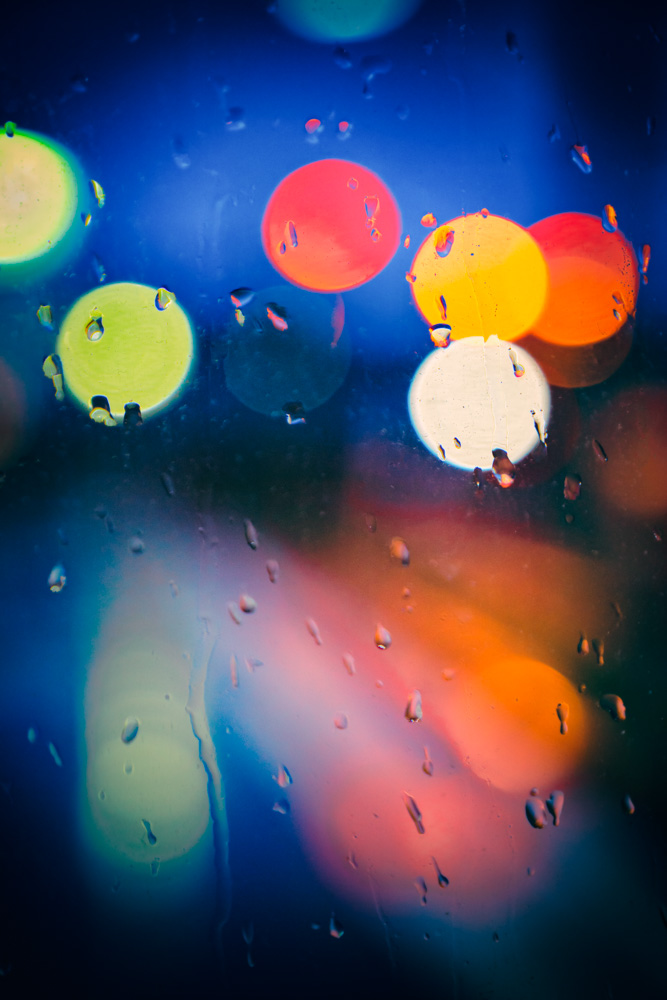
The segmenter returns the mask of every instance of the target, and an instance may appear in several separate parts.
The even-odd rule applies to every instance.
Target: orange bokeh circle
[[[484,211],[452,220],[427,236],[414,258],[410,272],[412,293],[418,310],[429,325],[446,322],[452,329],[451,338],[497,335],[502,340],[518,339],[535,323],[543,307],[547,292],[547,270],[540,249],[528,231],[508,219]],[[448,250],[443,233],[453,231]]]
[[[572,346],[597,343],[616,334],[634,314],[639,290],[639,268],[632,245],[619,230],[610,233],[604,229],[601,217],[579,213],[564,213],[544,219],[528,228],[542,250],[549,272],[549,292],[545,308],[530,331],[543,340],[560,345]]]
[[[304,166],[292,172],[278,184],[267,205],[261,227],[263,247],[268,259],[284,278],[296,285],[313,291],[334,292],[352,289],[370,280],[388,264],[398,248],[401,229],[400,213],[391,191],[376,174],[359,164],[339,159],[325,159]]]

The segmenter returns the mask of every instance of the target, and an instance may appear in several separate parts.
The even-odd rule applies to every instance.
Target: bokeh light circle
[[[319,295],[286,285],[261,290],[242,311],[243,327],[234,319],[229,323],[225,369],[227,387],[239,401],[255,411],[268,415],[285,417],[285,404],[300,403],[305,411],[310,411],[325,402],[342,384],[349,368],[350,354],[349,338],[344,330],[340,332],[343,320],[342,298]],[[268,308],[288,324],[285,330],[276,329],[267,314]]]
[[[328,0],[277,0],[275,11],[282,23],[293,33],[311,40],[321,42],[359,40],[380,36],[393,30],[406,22],[421,5],[421,0],[374,0],[370,3],[363,0],[336,0],[336,4]]]
[[[70,310],[61,325],[56,348],[62,362],[65,386],[82,406],[89,408],[93,395],[107,396],[112,416],[123,418],[125,403],[138,403],[144,417],[158,410],[174,398],[187,375],[194,357],[193,333],[187,315],[175,301],[164,312],[155,307],[157,289],[134,283],[116,283],[102,286],[82,296]],[[104,333],[97,339],[89,339],[86,329],[95,317],[100,317]]]
[[[537,446],[540,440],[540,430],[546,432],[550,410],[550,396],[548,384],[538,365],[526,351],[493,337],[486,340],[478,336],[455,342],[445,349],[436,349],[425,358],[414,375],[409,392],[409,413],[416,432],[424,445],[441,460],[463,469],[492,469],[494,448],[504,450],[512,462],[518,462]],[[514,373],[524,368],[520,378]]]
[[[79,197],[79,185],[76,172],[63,150],[51,141],[34,133],[16,130],[11,138],[4,130],[0,130],[0,248],[0,265],[18,264],[40,257],[53,249],[63,238],[75,221]]]
[[[262,222],[262,240],[265,253],[274,267],[291,283],[310,290],[324,292],[343,291],[359,286],[375,276],[389,263],[398,248],[401,229],[401,217],[396,201],[385,183],[372,171],[356,163],[338,159],[323,159],[299,168],[280,181],[269,200]],[[294,227],[295,240],[290,239],[290,223]]]
[[[452,339],[495,335],[504,340],[519,338],[535,323],[543,308],[547,292],[547,268],[540,249],[530,233],[510,220],[484,211],[452,220],[427,235],[413,260],[410,272],[414,279],[411,283],[413,297],[419,311],[429,325],[447,322],[452,328]],[[446,226],[455,235],[446,256],[439,244],[439,236]]]
[[[563,213],[534,223],[528,230],[541,249],[549,271],[549,292],[544,310],[531,328],[531,332],[546,341],[561,345],[573,346],[597,343],[616,334],[634,314],[639,290],[639,266],[632,246],[620,230],[609,232],[603,228],[601,217],[578,213]]]

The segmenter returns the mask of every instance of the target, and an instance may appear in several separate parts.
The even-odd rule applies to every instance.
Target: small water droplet
[[[577,652],[581,655],[587,655],[590,651],[590,647],[589,642],[586,636],[582,632],[577,648]]]
[[[371,239],[373,242],[377,242],[381,239],[381,235],[380,231],[375,228],[373,228],[371,232]]]
[[[60,401],[64,400],[63,377],[61,358],[56,354],[46,356],[43,362],[42,369],[45,376],[51,379],[55,390],[55,398]]]
[[[251,520],[245,518],[244,523],[244,529],[246,541],[251,549],[256,550],[258,546],[258,536],[255,528]]]
[[[622,721],[626,719],[626,708],[621,698],[615,694],[603,694],[600,699],[600,706],[611,714],[613,719]]]
[[[383,650],[387,649],[391,644],[392,639],[390,633],[382,625],[378,623],[375,633],[374,638],[375,643],[378,649]]]
[[[290,811],[290,807],[289,802],[283,798],[276,801],[273,806],[273,810],[281,815],[287,815]]]
[[[422,226],[426,228],[432,229],[437,226],[437,218],[430,212],[423,215],[420,221]]]
[[[592,162],[586,146],[581,144],[576,144],[571,147],[570,152],[571,158],[583,173],[588,174],[592,172]]]
[[[125,721],[121,734],[121,739],[123,743],[128,744],[132,742],[137,736],[139,728],[139,720],[135,717],[128,717]]]
[[[35,727],[29,727],[27,731],[27,738],[30,743],[34,744],[39,736]]]
[[[15,134],[16,126],[14,122],[10,121],[6,121],[4,127],[4,132],[8,138],[13,138]]]
[[[269,319],[275,329],[282,332],[288,329],[288,325],[287,321],[277,306],[272,302],[266,309],[268,319]]]
[[[419,895],[421,903],[423,906],[427,905],[427,886],[425,881],[422,877],[418,877],[414,883]]]
[[[563,735],[567,734],[568,730],[567,722],[569,715],[569,705],[566,703],[559,703],[556,710],[558,718],[560,722],[560,734]]]
[[[347,186],[352,190],[356,190],[358,187],[358,181],[355,177],[350,177],[347,182]]]
[[[424,773],[428,776],[432,776],[434,772],[434,766],[432,761],[429,756],[428,749],[424,746],[424,760],[422,763],[422,769]]]
[[[234,622],[239,625],[242,623],[242,615],[240,609],[236,603],[237,602],[229,602],[227,606],[228,613]]]
[[[580,497],[581,483],[581,477],[575,474],[569,474],[565,476],[564,483],[564,498],[568,500],[576,500]]]
[[[338,713],[334,718],[334,724],[337,729],[342,730],[347,729],[348,725],[348,720],[347,716],[343,713]]]
[[[153,846],[157,843],[157,839],[151,828],[151,825],[149,821],[145,819],[142,819],[142,822],[145,828],[146,833],[149,844]]]
[[[271,583],[277,583],[279,576],[279,563],[275,560],[267,560],[266,565],[266,569]]]
[[[171,497],[175,495],[175,489],[173,480],[171,476],[166,472],[162,472],[160,475],[161,482],[167,495]]]
[[[101,184],[92,178],[90,181],[92,192],[97,202],[99,208],[102,208],[105,203],[106,198],[104,190]]]
[[[410,554],[407,545],[403,539],[399,537],[395,537],[391,539],[390,548],[390,557],[400,562],[404,566],[408,566],[410,562]]]
[[[425,834],[425,829],[422,820],[422,815],[414,799],[404,791],[403,796],[403,800],[407,810],[419,834]]]
[[[558,826],[560,822],[560,818],[564,803],[564,793],[561,791],[553,791],[546,802],[546,806],[553,819],[553,825]]]
[[[286,236],[286,242],[288,239],[292,248],[298,248],[298,242],[296,228],[294,222],[290,220],[286,224],[285,230]]]
[[[276,779],[280,787],[284,788],[293,783],[292,777],[289,771],[285,766],[281,764],[278,770],[278,774]]]
[[[318,646],[323,645],[323,641],[317,624],[312,618],[308,618],[305,623],[308,631],[313,638],[315,642]]]
[[[452,329],[450,325],[445,323],[438,323],[429,327],[429,333],[432,341],[435,347],[444,349],[450,346],[451,340]]]
[[[255,292],[252,289],[244,287],[240,287],[233,290],[230,294],[231,302],[235,307],[242,308],[249,304],[253,300]]]
[[[350,69],[352,66],[352,61],[348,52],[341,46],[336,46],[333,51],[333,58],[336,65],[342,69]]]
[[[599,666],[604,666],[604,641],[600,639],[593,639],[593,649],[597,657],[597,661]]]
[[[93,318],[86,324],[85,329],[87,339],[92,342],[98,342],[105,333],[101,315]]]
[[[602,224],[604,229],[608,232],[612,233],[618,231],[618,222],[615,210],[611,205],[608,204],[604,206],[602,218]]]
[[[542,829],[547,821],[547,813],[545,805],[542,800],[531,795],[526,801],[525,806],[526,816],[531,826],[538,829]]]
[[[48,584],[51,592],[58,593],[62,591],[66,584],[66,575],[64,567],[60,562],[52,568],[48,578]]]
[[[449,880],[442,872],[439,868],[439,866],[435,858],[432,855],[431,860],[433,865],[436,873],[438,884],[440,888],[446,888],[449,884]]]
[[[333,912],[332,912],[329,925],[329,932],[330,936],[336,939],[342,938],[344,931],[343,925],[336,919]]]
[[[123,425],[126,427],[137,427],[143,425],[143,419],[140,406],[137,402],[129,402],[124,405],[124,414]]]
[[[128,545],[130,551],[134,554],[140,554],[144,552],[145,548],[145,544],[142,538],[138,535],[135,535],[130,538]]]
[[[364,198],[364,204],[366,215],[369,220],[375,219],[379,211],[379,198],[375,195],[371,195]]]
[[[510,348],[509,351],[509,357],[512,365],[514,376],[518,378],[525,376],[525,367],[519,362],[515,351]]]
[[[623,799],[623,807],[625,811],[629,815],[633,815],[635,811],[635,806],[629,794],[626,794]]]
[[[244,592],[239,598],[239,603],[240,610],[247,614],[251,614],[255,612],[257,608],[257,602],[252,596]]]
[[[46,304],[44,305],[40,305],[36,313],[36,315],[41,325],[48,329],[53,330],[53,323],[52,310],[50,305]]]
[[[345,667],[349,675],[354,675],[356,671],[355,662],[354,658],[351,653],[344,653],[342,659]]]
[[[309,118],[305,123],[305,129],[308,134],[311,135],[315,133],[320,129],[321,125],[321,120],[314,118]]]
[[[166,288],[164,287],[160,287],[157,292],[155,298],[155,306],[160,311],[164,311],[170,307],[175,300],[175,295]]]
[[[421,721],[423,716],[421,692],[415,688],[409,695],[408,702],[405,711],[405,717],[409,722]]]
[[[434,234],[434,244],[437,255],[441,258],[447,257],[452,249],[455,237],[455,230],[446,225],[438,227]],[[424,224],[423,218],[421,223]]]
[[[516,474],[516,467],[508,457],[507,452],[502,449],[493,449],[493,463],[492,467],[494,475],[502,488],[508,488],[513,484]]]
[[[278,244],[278,253],[283,256],[286,252],[287,248],[286,243],[283,241]]]
[[[54,742],[48,742],[48,748],[49,752],[57,767],[62,767],[62,760],[59,754],[57,749],[53,743]]]
[[[646,244],[642,246],[642,268],[643,280],[644,284],[648,284],[647,272],[649,264],[651,257],[651,245]]]
[[[489,217],[489,210],[486,208],[482,208],[480,213],[483,219],[484,218],[485,219]]]

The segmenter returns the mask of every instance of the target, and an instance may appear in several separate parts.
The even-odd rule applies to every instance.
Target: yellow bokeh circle
[[[134,283],[117,283],[102,286],[84,295],[73,305],[61,325],[56,348],[62,362],[65,386],[80,404],[89,410],[93,396],[106,396],[112,416],[123,419],[125,405],[130,402],[139,404],[143,417],[149,416],[174,399],[188,374],[194,358],[193,334],[189,318],[175,300],[164,310],[156,307],[157,289]],[[92,322],[96,332],[94,337],[89,336]]]
[[[445,322],[452,327],[451,338],[457,340],[465,337],[497,335],[501,340],[514,340],[528,331],[543,309],[548,287],[548,271],[539,246],[526,229],[507,219],[484,211],[452,220],[427,236],[414,258],[409,276],[414,300],[422,316],[430,326]],[[446,229],[453,232],[449,247],[441,237]]]
[[[58,151],[57,145],[34,133],[16,132],[10,136],[5,129],[0,132],[0,265],[19,264],[40,257],[51,250],[63,239],[75,220],[79,198],[79,185],[75,171],[64,154]]]

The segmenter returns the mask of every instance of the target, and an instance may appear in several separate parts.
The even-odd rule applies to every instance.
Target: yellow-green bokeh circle
[[[81,297],[70,310],[61,325],[56,347],[62,363],[65,385],[71,395],[88,410],[93,395],[107,396],[113,417],[122,419],[126,402],[138,403],[145,418],[174,398],[187,375],[193,361],[194,349],[192,329],[186,313],[175,301],[162,312],[155,305],[156,288],[134,283],[117,283],[101,286]],[[97,341],[88,340],[86,325],[96,316],[101,316],[105,334]]]
[[[10,138],[3,128],[0,132],[0,265],[18,264],[35,259],[52,250],[63,238],[75,220],[79,199],[79,184],[75,170],[56,144],[37,134],[23,131],[17,132]]]

